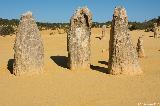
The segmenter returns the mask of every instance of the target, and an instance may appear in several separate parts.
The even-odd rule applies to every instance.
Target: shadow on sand
[[[12,75],[13,73],[13,65],[15,60],[13,59],[9,59],[8,61],[7,68],[10,72]]]
[[[69,69],[68,65],[67,67],[68,57],[64,56],[63,56],[52,56],[50,57],[58,66]],[[93,70],[108,74],[109,74],[109,72],[108,68],[98,66],[90,65],[90,68]],[[99,63],[103,64],[108,65],[108,62],[104,61],[99,61]]]
[[[90,67],[93,71],[94,70],[104,73],[109,74],[109,69],[104,67],[98,66],[90,65]],[[108,66],[108,62],[104,61],[99,61],[97,62]]]
[[[98,37],[94,37],[100,40],[103,39],[101,37],[97,36]]]
[[[148,36],[151,37],[155,37],[153,36]]]
[[[97,62],[105,65],[108,65],[108,62],[104,61],[99,61]]]
[[[108,68],[98,66],[90,65],[90,68],[93,70],[101,72],[107,74],[109,74],[109,72]]]
[[[68,58],[69,57],[63,56],[51,56],[50,58],[59,66],[65,68],[69,69],[68,68],[67,64]]]

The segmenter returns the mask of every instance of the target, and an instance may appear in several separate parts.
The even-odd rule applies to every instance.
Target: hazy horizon
[[[60,0],[55,0],[53,1],[49,0],[43,1],[45,0],[38,1],[26,0],[28,1],[22,0],[23,1],[13,0],[14,1],[7,0],[3,0],[1,1],[0,10],[0,18],[11,19],[19,19],[21,15],[27,11],[31,11],[38,22],[43,22],[60,23],[65,22],[65,23],[69,22],[70,18],[73,14],[75,10],[79,7],[87,6],[91,11],[93,15],[93,21],[96,22],[102,22],[111,21],[113,12],[115,6],[123,6],[126,8],[129,21],[133,21],[142,22],[150,19],[155,18],[160,15],[158,12],[160,11],[160,0],[134,0],[91,0],[93,1],[85,0],[74,0],[70,1]]]

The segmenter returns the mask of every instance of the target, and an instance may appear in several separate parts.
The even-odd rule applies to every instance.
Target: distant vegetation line
[[[15,33],[19,24],[19,20],[17,19],[10,19],[12,20],[0,18],[0,35],[7,35]],[[160,21],[160,16],[157,17],[159,18],[154,18],[150,20],[143,22],[129,22],[129,29],[132,30],[138,30],[136,29],[143,30],[152,31],[154,24],[155,23],[158,21],[159,23]],[[39,30],[49,30],[47,29],[56,30],[57,28],[61,29],[63,29],[67,32],[69,29],[69,27],[70,23],[53,23],[41,22],[37,22],[37,23]],[[104,25],[105,25],[109,27],[111,26],[111,21],[106,21],[108,22],[101,23],[97,22],[93,22],[92,24],[92,28],[100,28]]]

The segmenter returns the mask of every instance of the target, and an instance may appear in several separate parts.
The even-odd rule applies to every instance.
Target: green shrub
[[[3,26],[2,28],[1,26],[0,35],[9,35],[14,33],[15,31],[13,27],[11,26]]]

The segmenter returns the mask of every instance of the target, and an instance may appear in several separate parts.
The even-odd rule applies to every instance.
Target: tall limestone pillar
[[[13,73],[17,76],[24,75],[22,74],[28,75],[40,73],[43,71],[44,57],[44,50],[42,41],[41,36],[36,23],[35,20],[34,20],[31,12],[27,12],[21,16],[20,22],[18,27],[18,31],[15,39],[14,50],[15,54],[14,55],[15,63],[14,61]]]
[[[139,37],[138,40],[137,45],[137,49],[138,57],[141,58],[145,57],[145,55],[143,45],[143,41],[142,37]]]
[[[125,8],[121,7],[116,7],[114,11],[112,23],[110,38],[109,45],[109,65],[108,67],[110,71],[110,74],[132,74],[138,74],[142,73],[141,69],[139,65],[138,56],[136,50],[133,46],[130,35],[128,33],[128,19]]]
[[[160,33],[159,29],[160,30],[157,23],[154,23],[154,38],[158,38],[160,35],[159,31]]]
[[[68,65],[71,70],[81,70],[90,68],[90,53],[91,55],[90,48],[90,39],[91,31],[92,19],[92,15],[90,11],[87,7],[83,7],[76,10],[74,14],[71,18],[70,22],[71,26],[70,27],[70,31],[67,38],[68,54],[69,62],[68,60]]]
[[[101,39],[105,39],[106,37],[106,25],[103,25],[102,28],[102,34]]]

